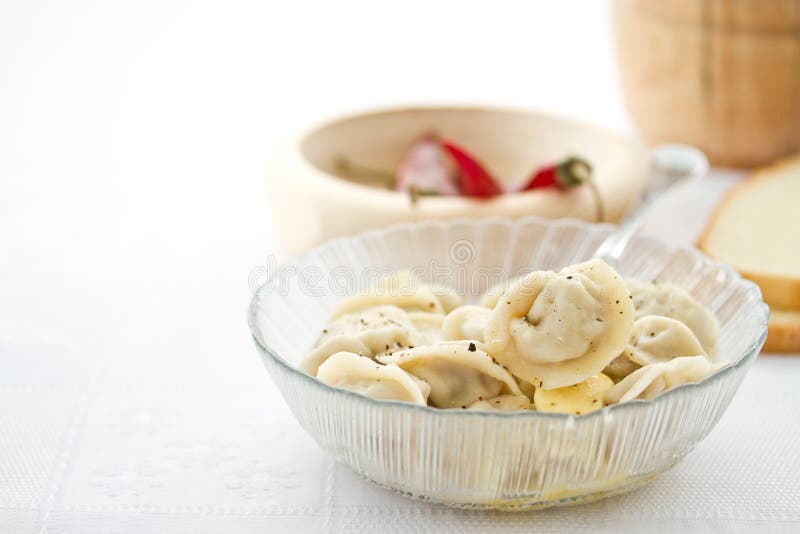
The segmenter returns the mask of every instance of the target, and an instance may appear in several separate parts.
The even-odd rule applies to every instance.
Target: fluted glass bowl
[[[611,227],[564,219],[556,221],[530,218],[514,222],[502,219],[405,224],[348,238],[336,239],[306,253],[268,276],[254,297],[249,312],[250,327],[263,362],[301,426],[328,452],[369,481],[412,497],[460,507],[518,510],[586,502],[634,489],[673,466],[710,432],[729,404],[764,341],[768,312],[757,287],[730,269],[691,249],[674,247],[642,237],[631,242],[617,268],[623,275],[647,280],[670,281],[682,286],[714,312],[720,323],[718,359],[733,362],[702,382],[674,388],[649,401],[631,401],[579,416],[528,411],[504,413],[438,409],[399,402],[379,401],[345,390],[333,388],[298,370],[296,365],[311,346],[335,305],[345,296],[363,288],[378,270],[416,268],[431,273],[449,271],[461,292],[471,295],[486,289],[492,278],[485,273],[517,273],[525,269],[557,269],[589,258]]]

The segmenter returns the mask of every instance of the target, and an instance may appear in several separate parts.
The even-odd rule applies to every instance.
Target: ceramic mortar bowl
[[[606,220],[613,222],[621,218],[643,187],[648,168],[647,155],[641,147],[599,127],[547,114],[518,110],[459,107],[429,107],[390,109],[341,117],[312,127],[291,138],[276,150],[267,170],[268,193],[274,219],[283,242],[289,252],[298,252],[332,237],[348,235],[401,222],[468,217],[501,216],[513,219],[533,215],[551,218],[564,217],[594,220],[596,216],[595,200],[585,186],[564,193],[550,189],[502,195],[490,200],[477,200],[460,197],[425,197],[412,206],[409,195],[362,183],[338,164],[343,157],[359,165],[393,173],[411,144],[425,132],[434,132],[457,141],[482,161],[497,178],[509,185],[521,183],[536,169],[571,155],[583,157],[591,163],[606,210]]]

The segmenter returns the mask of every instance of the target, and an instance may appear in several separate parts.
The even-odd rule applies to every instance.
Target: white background
[[[571,510],[512,520],[422,507],[369,486],[332,465],[291,419],[257,360],[244,321],[248,272],[281,249],[269,225],[262,172],[273,144],[297,128],[325,116],[380,105],[447,102],[488,103],[544,109],[589,120],[632,135],[617,87],[606,2],[208,2],[52,2],[6,0],[0,4],[0,532],[179,531],[338,529],[350,508],[371,505],[370,517],[412,509],[452,529],[467,517],[474,528],[521,528],[533,521],[573,528],[612,528],[623,517],[664,528],[797,527],[800,435],[783,421],[798,415],[778,411],[789,399],[798,365],[790,359],[759,361],[721,425],[682,466],[635,496]],[[650,230],[674,241],[691,242],[711,205],[738,175],[718,172],[701,187],[684,191],[654,215]],[[698,488],[704,503],[684,499]],[[404,524],[390,521],[380,527],[387,532]],[[321,475],[331,482],[320,494]]]
[[[13,272],[17,276],[34,262],[45,270],[59,272],[59,285],[136,268],[157,271],[184,266],[185,260],[212,261],[247,258],[239,266],[257,263],[272,241],[266,222],[262,171],[274,142],[310,121],[351,109],[410,102],[491,102],[559,111],[621,128],[626,124],[615,86],[604,4],[595,2],[399,2],[54,2],[4,2],[0,8],[0,198],[3,220],[3,243],[14,242]]]

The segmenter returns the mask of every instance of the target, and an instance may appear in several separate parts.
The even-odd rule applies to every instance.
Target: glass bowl
[[[504,219],[411,223],[331,241],[310,251],[267,276],[253,298],[249,312],[249,325],[265,366],[301,426],[332,456],[375,484],[412,497],[464,508],[520,510],[586,502],[634,489],[673,466],[710,432],[727,407],[765,340],[768,310],[756,285],[693,249],[674,247],[646,238],[636,238],[628,247],[617,269],[625,276],[677,283],[714,312],[720,323],[718,360],[732,363],[701,382],[674,388],[649,401],[631,401],[579,416],[526,411],[505,413],[438,409],[399,402],[380,401],[324,384],[295,367],[314,341],[338,300],[363,288],[377,271],[421,267],[426,273],[447,272],[459,291],[474,296],[493,282],[489,272],[514,274],[529,269],[557,269],[589,258],[611,227],[568,220],[527,219],[512,222]]]

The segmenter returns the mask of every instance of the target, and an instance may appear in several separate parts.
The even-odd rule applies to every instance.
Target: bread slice
[[[800,311],[792,310],[782,310],[771,307],[768,328],[768,334],[764,348],[765,352],[786,353],[795,353],[800,352]]]
[[[764,299],[770,306],[780,309],[800,311],[800,154],[757,170],[730,191],[718,206],[698,243],[698,247],[710,256],[731,265],[745,277],[751,279],[760,286]],[[783,320],[779,331],[788,332],[795,329],[785,327],[790,323]],[[800,345],[795,350],[800,351]]]

